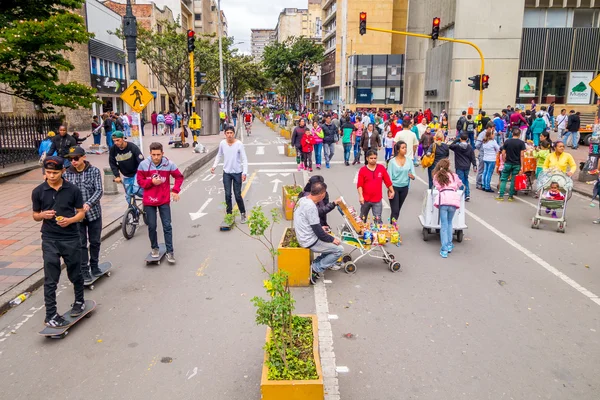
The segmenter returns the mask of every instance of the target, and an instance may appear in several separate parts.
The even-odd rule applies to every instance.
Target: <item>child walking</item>
[[[311,130],[306,130],[303,136],[301,141],[302,149],[302,158],[304,169],[310,172],[313,172],[312,163],[312,154],[315,142],[315,136]]]
[[[536,165],[536,170],[535,175],[537,179],[542,170],[546,159],[550,153],[550,143],[544,140],[540,144],[540,148],[539,150],[536,148],[533,153],[534,158],[537,160]]]
[[[386,162],[390,160],[393,156],[393,150],[395,143],[393,135],[391,131],[388,131],[384,141],[385,145],[385,158]]]

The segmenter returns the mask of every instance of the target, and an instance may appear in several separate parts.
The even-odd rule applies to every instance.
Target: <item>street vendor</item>
[[[329,195],[327,191],[324,199],[316,204],[318,211],[320,223],[321,227],[329,227],[329,224],[327,222],[327,214],[333,210],[342,201],[340,197],[332,202],[329,201]],[[324,178],[319,175],[315,175],[310,177],[306,185],[301,193],[300,192],[299,198],[301,198],[309,195],[311,190],[311,186],[315,183],[324,183]]]

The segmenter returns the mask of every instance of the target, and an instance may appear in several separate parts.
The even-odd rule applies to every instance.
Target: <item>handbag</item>
[[[421,164],[423,168],[427,168],[433,165],[435,159],[436,145],[434,142],[432,149],[432,152],[429,154],[425,154],[421,159]]]

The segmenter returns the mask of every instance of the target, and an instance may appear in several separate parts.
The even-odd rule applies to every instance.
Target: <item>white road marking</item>
[[[345,366],[338,366],[340,367],[336,367],[336,372],[341,373],[347,373],[349,372],[349,368]]]
[[[193,369],[191,374],[187,377],[188,380],[195,376],[196,375],[198,371],[198,367],[194,367],[194,369]],[[191,371],[188,371],[188,375],[190,372]]]
[[[391,209],[390,205],[389,205],[388,201],[385,200],[387,199],[382,199],[383,207],[383,209]]]
[[[272,177],[277,175],[277,173],[268,173],[266,174],[268,177]]]
[[[325,389],[325,400],[339,400],[340,396],[339,389],[335,356],[333,348],[333,335],[328,316],[329,312],[327,294],[326,288],[324,282],[318,281],[314,288],[315,304],[318,321],[319,349],[323,373],[323,377]]]
[[[332,282],[332,280],[324,280],[324,282],[323,280],[324,284],[331,284]]]
[[[264,155],[265,153],[265,147],[263,146],[257,146],[255,155]]]
[[[195,178],[194,180],[188,183],[185,187],[180,190],[180,194],[182,194],[186,191],[194,184],[199,180],[199,178]]]
[[[261,173],[268,173],[266,174],[272,173],[276,173],[274,174],[280,173],[284,176],[288,176],[290,172],[291,173],[297,172],[297,170],[295,169],[260,169],[256,172]]]
[[[284,153],[284,146],[282,145],[278,146],[277,145],[279,155],[283,155]]]
[[[201,180],[205,182],[210,181],[216,177],[216,175],[214,174],[210,174],[206,176]]]
[[[279,185],[282,181],[278,179],[274,179],[274,180],[270,182],[273,183],[273,193],[276,193]]]
[[[337,320],[339,319],[338,315],[333,314],[329,314],[328,317],[329,320]]]
[[[595,294],[590,291],[547,262],[500,231],[475,214],[465,209],[466,214],[496,235],[517,250],[560,279],[598,305],[600,305],[600,298]],[[428,185],[424,180],[417,176],[416,178],[425,185]]]
[[[358,180],[359,171],[356,171],[353,181],[354,184],[357,184]]]
[[[281,176],[286,177],[290,175],[289,171],[288,173],[280,173],[280,175],[283,175]],[[292,171],[293,173],[293,170]]]
[[[213,199],[214,198],[208,198],[196,213],[189,213],[190,217],[192,221],[196,220],[208,214],[203,212],[204,210],[210,203]]]

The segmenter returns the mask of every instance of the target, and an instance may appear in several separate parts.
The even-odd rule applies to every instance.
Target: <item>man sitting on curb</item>
[[[299,199],[294,215],[294,224],[297,240],[301,247],[307,248],[321,255],[313,261],[311,268],[311,276],[310,280],[311,284],[315,284],[321,273],[335,265],[336,261],[343,255],[343,248],[340,244],[340,240],[326,233],[321,226],[318,212],[316,204],[325,199],[327,188],[327,184],[320,182],[312,183],[310,194],[307,196]]]

